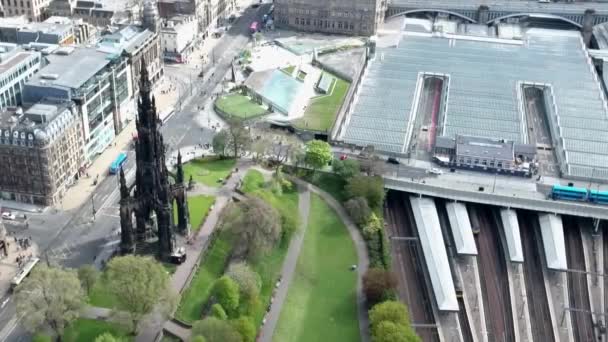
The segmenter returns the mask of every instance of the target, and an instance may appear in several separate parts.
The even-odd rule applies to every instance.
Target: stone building
[[[274,25],[281,27],[287,27],[298,30],[304,31],[339,34],[369,36],[374,35],[383,19],[388,0],[274,0]]]
[[[4,15],[8,17],[16,16],[21,15],[25,15],[31,21],[41,21],[45,19],[45,15],[46,9],[50,3],[51,0],[0,0],[0,2],[4,9]]]
[[[191,15],[195,16],[198,23],[198,32],[206,37],[210,33],[219,26],[224,25],[230,14],[235,10],[236,0],[158,0],[158,7],[160,16],[165,19],[169,19],[179,15]]]
[[[83,141],[81,123],[75,110],[69,103],[46,100],[36,104],[24,112],[19,108],[14,108],[0,113],[0,196],[4,199],[40,205],[54,205],[61,201],[63,194],[76,177],[84,159],[82,149]]]

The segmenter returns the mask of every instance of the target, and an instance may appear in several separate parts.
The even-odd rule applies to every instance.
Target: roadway
[[[99,253],[117,244],[119,230],[118,203],[119,198],[117,177],[109,176],[99,184],[92,199],[84,203],[80,208],[67,212],[50,210],[42,214],[29,214],[29,229],[25,230],[19,225],[8,225],[7,229],[19,236],[30,236],[39,246],[42,255],[51,261],[67,267],[77,267],[95,262]],[[206,76],[199,79],[197,71],[187,67],[167,67],[165,71],[166,76],[181,79],[193,78],[192,91],[182,103],[182,108],[163,124],[161,131],[168,148],[167,155],[179,148],[203,143],[210,143],[214,134],[214,130],[197,123],[196,118],[203,114],[197,109],[208,102],[209,98],[228,70],[233,60],[250,39],[248,26],[251,21],[261,21],[262,14],[269,9],[270,4],[265,4],[255,9],[248,7],[217,44],[215,48],[218,57],[213,65],[205,66]],[[15,313],[14,303],[10,301],[4,307],[0,307],[0,341],[28,341],[30,336],[18,323]],[[125,166],[126,177],[133,179],[135,171],[135,156],[133,150],[128,150],[129,159]],[[79,181],[93,181],[90,179],[82,179]]]

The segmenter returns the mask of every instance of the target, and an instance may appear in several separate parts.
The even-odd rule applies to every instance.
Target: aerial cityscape
[[[0,0],[0,342],[157,342],[355,342],[588,342],[608,340],[608,67],[608,2],[599,0]]]

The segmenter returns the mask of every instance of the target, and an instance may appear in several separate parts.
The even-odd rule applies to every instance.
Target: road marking
[[[13,316],[13,317],[4,327],[0,332],[0,341],[4,342],[10,335],[17,326],[19,322],[19,319],[15,316]]]

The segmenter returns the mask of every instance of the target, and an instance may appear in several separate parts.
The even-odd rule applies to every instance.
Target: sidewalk
[[[58,209],[67,210],[77,208],[81,205],[94,193],[97,188],[109,174],[108,169],[113,160],[118,156],[118,154],[125,151],[125,149],[132,140],[132,135],[135,130],[135,122],[132,120],[114,140],[113,144],[108,147],[104,152],[100,154],[86,170],[90,177],[83,176],[71,187],[67,190],[60,204],[56,206]],[[99,177],[97,181],[97,186],[93,185],[96,177]]]

